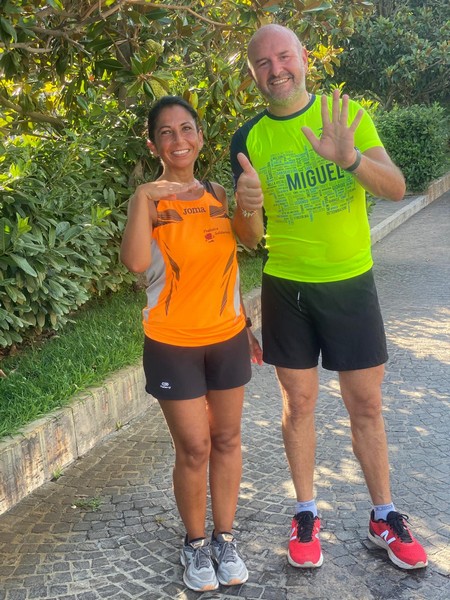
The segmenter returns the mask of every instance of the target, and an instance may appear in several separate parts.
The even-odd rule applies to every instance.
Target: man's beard
[[[265,98],[271,106],[280,107],[287,107],[294,101],[299,98],[305,93],[306,89],[306,84],[304,80],[303,82],[296,84],[287,95],[282,97],[274,95],[269,93],[263,94]]]

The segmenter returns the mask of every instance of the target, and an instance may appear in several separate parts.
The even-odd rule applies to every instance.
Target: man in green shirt
[[[385,334],[372,272],[370,232],[366,208],[365,192],[394,201],[402,200],[405,192],[404,178],[383,147],[370,116],[345,94],[341,100],[337,89],[331,97],[310,95],[306,88],[307,54],[295,34],[287,28],[273,24],[260,28],[250,40],[248,51],[249,72],[268,104],[267,109],[243,125],[234,135],[231,145],[231,162],[235,180],[237,209],[233,218],[234,230],[243,244],[254,248],[264,236],[266,254],[262,282],[262,330],[264,361],[275,366],[283,399],[282,429],[286,453],[297,497],[297,502],[289,540],[288,561],[295,567],[319,567],[323,560],[319,538],[320,523],[313,488],[316,438],[314,416],[319,386],[317,361],[321,353],[323,368],[338,371],[342,397],[350,417],[354,452],[361,465],[373,504],[369,525],[369,539],[387,551],[390,559],[400,568],[415,569],[427,566],[426,552],[409,530],[406,517],[395,510],[390,491],[388,449],[383,417],[381,388],[387,356]]]

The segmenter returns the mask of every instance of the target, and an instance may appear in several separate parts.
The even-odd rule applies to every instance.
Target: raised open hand
[[[136,191],[136,195],[141,195],[146,196],[148,200],[157,201],[164,198],[164,199],[175,200],[178,195],[190,192],[198,192],[203,189],[203,187],[200,182],[196,181],[189,183],[182,183],[164,180],[158,180],[156,181],[142,184],[137,187]]]
[[[302,131],[311,144],[314,150],[322,157],[335,163],[342,168],[346,168],[353,164],[355,160],[354,135],[363,115],[362,109],[359,110],[351,124],[348,124],[348,113],[349,97],[345,93],[340,102],[340,93],[337,88],[333,93],[332,100],[331,120],[329,112],[327,99],[326,95],[321,97],[321,111],[323,128],[321,137],[319,138],[315,135],[309,127],[302,127]]]

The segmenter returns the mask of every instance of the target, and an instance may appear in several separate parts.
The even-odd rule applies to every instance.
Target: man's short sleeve
[[[242,128],[239,128],[234,134],[231,141],[230,150],[230,159],[233,178],[234,183],[234,187],[236,190],[237,181],[243,170],[237,158],[237,154],[241,152],[245,154],[248,158],[248,152],[246,147],[245,140],[243,133]]]

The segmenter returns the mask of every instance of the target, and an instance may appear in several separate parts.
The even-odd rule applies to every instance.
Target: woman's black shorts
[[[251,366],[248,336],[246,328],[234,337],[226,341],[209,345],[197,347],[184,347],[165,344],[145,337],[144,346],[143,363],[146,379],[146,391],[159,400],[180,400],[196,398],[205,395],[208,390],[223,390],[230,389],[244,385],[251,379]]]

